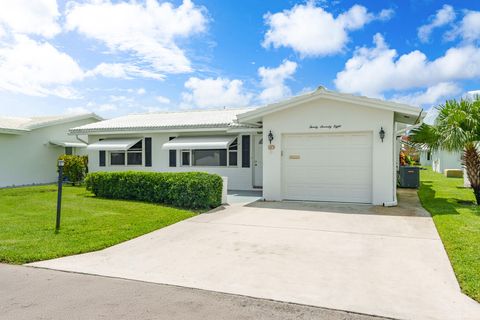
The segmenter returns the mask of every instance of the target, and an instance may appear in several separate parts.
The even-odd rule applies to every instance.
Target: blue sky
[[[108,117],[131,113],[185,109],[254,106],[274,102],[315,88],[322,84],[329,89],[410,103],[427,109],[449,98],[457,98],[480,88],[480,1],[435,1],[431,0],[367,1],[206,1],[91,1],[20,0],[0,2],[0,114],[24,116],[82,112],[89,111]]]

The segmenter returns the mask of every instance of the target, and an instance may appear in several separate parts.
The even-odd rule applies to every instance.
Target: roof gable
[[[239,123],[246,122],[244,123],[260,121],[263,116],[290,108],[308,102],[323,99],[349,103],[367,107],[391,111],[400,114],[408,116],[419,116],[421,111],[420,108],[404,104],[388,101],[360,96],[358,96],[330,91],[322,87],[314,91],[288,99],[287,100],[272,104],[238,115],[238,119]]]

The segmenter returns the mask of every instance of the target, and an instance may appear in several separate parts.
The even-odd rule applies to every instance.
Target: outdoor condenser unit
[[[419,172],[420,168],[419,167],[409,166],[400,166],[399,169],[399,183],[400,187],[407,188],[418,188],[420,179],[419,178]]]

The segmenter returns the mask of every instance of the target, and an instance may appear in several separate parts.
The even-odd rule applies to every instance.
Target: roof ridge
[[[210,112],[231,111],[237,111],[251,109],[255,109],[255,107],[238,107],[234,108],[228,108],[220,109],[216,108],[204,109],[194,109],[196,108],[180,110],[164,111],[147,112],[139,113],[133,113],[121,116],[124,117],[132,115],[142,115],[163,114],[170,114],[181,113],[202,112]]]

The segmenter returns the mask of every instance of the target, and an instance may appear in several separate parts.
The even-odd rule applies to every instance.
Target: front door
[[[257,135],[255,136],[254,137],[254,172],[253,183],[254,187],[262,187],[263,185],[263,139],[261,135]]]

